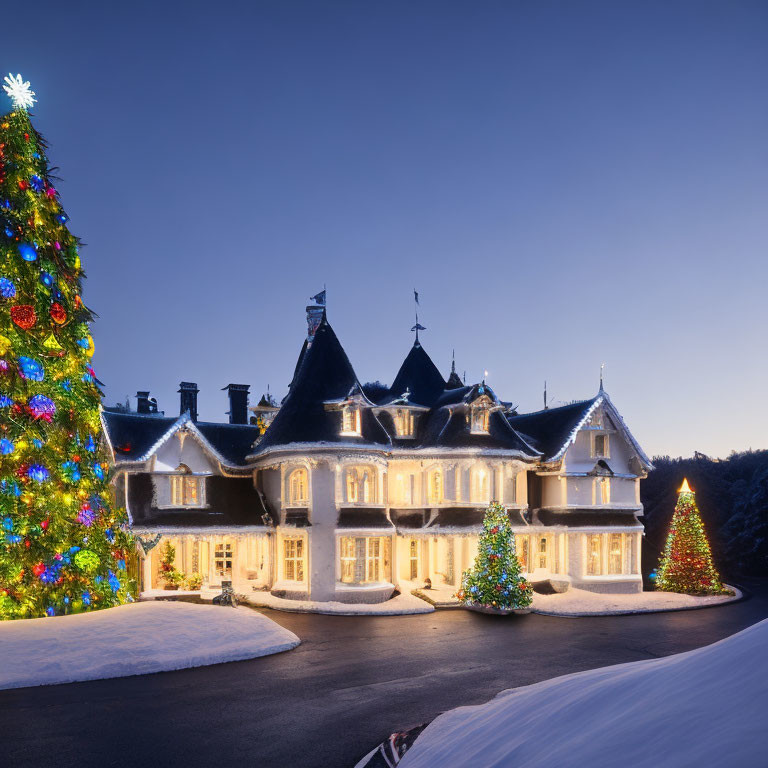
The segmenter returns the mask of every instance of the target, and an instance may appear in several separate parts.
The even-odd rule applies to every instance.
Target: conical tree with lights
[[[714,566],[709,545],[693,492],[685,479],[681,487],[672,520],[664,552],[657,570],[656,585],[659,590],[698,595],[717,594],[726,591]]]
[[[13,102],[13,110],[0,118],[0,619],[58,615],[118,605],[133,598],[125,563],[133,546],[124,514],[113,509],[107,477],[108,463],[102,447],[100,413],[101,394],[90,362],[94,345],[88,328],[92,315],[81,299],[82,278],[78,239],[68,231],[67,218],[50,175],[45,142],[32,125],[28,111],[35,99],[20,75],[5,77],[4,89]]]
[[[456,596],[467,607],[479,606],[487,609],[500,611],[527,608],[532,603],[532,588],[522,575],[521,566],[516,554],[515,541],[508,515],[504,507],[496,502],[492,502],[485,513],[482,532],[479,538],[478,551],[473,568],[464,572],[461,587]]]

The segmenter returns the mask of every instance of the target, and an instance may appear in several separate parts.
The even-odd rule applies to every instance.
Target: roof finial
[[[455,349],[453,349],[452,352],[452,362],[451,373],[454,374],[456,373],[455,368]]]
[[[543,394],[544,402],[544,410],[548,410],[547,397],[547,382],[545,379],[544,384],[544,390]]]
[[[426,328],[419,323],[418,311],[419,303],[419,295],[415,288],[414,290],[415,312],[415,325],[411,329],[412,333],[414,330],[416,334],[414,346],[419,346],[419,330],[426,330]]]
[[[600,381],[599,392],[603,392],[604,391],[603,382],[605,363],[601,363],[600,370]]]

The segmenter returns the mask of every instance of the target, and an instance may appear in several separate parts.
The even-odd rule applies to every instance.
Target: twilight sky
[[[201,418],[224,420],[226,383],[250,383],[253,403],[267,385],[280,397],[285,393],[306,328],[306,299],[327,284],[330,319],[361,379],[391,382],[412,341],[413,288],[420,290],[424,346],[446,375],[454,347],[458,369],[476,382],[486,368],[496,393],[530,411],[541,407],[544,378],[555,402],[591,397],[597,390],[600,362],[606,362],[605,387],[648,454],[684,455],[768,447],[768,302],[768,4],[760,0],[596,2],[319,1],[67,3],[44,1],[16,7],[0,53],[1,74],[21,72],[38,94],[34,121],[49,141],[72,231],[84,238],[85,300],[95,311],[96,368],[110,403],[149,388],[167,414],[178,414],[178,381],[199,382]]]

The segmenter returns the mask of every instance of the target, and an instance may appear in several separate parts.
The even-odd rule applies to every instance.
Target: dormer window
[[[609,438],[608,434],[602,433],[592,433],[592,458],[609,458]]]
[[[471,408],[471,432],[474,434],[488,434],[489,430],[489,420],[490,412],[485,405],[473,405]]]
[[[396,436],[402,438],[412,438],[414,434],[414,419],[412,411],[408,409],[397,409],[394,415],[394,421]]]
[[[361,436],[361,417],[360,408],[356,405],[352,404],[343,406],[342,415],[342,435],[353,436]]]
[[[171,475],[171,505],[175,507],[199,507],[204,505],[204,478],[192,475],[188,467],[184,465],[180,465],[177,470],[178,474]]]

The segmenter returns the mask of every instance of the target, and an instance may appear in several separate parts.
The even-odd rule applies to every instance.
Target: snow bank
[[[728,587],[735,595],[694,596],[683,594],[658,591],[624,594],[601,594],[573,588],[564,593],[545,595],[535,593],[532,606],[533,612],[546,615],[567,616],[616,615],[675,610],[685,610],[713,606],[741,599],[742,593],[734,587]]]
[[[371,604],[344,603],[333,601],[326,602],[295,600],[276,597],[267,592],[256,592],[246,598],[251,605],[266,607],[289,612],[301,612],[340,615],[405,615],[431,613],[435,610],[433,606],[413,595],[404,593],[384,602]]]
[[[400,763],[400,768],[489,768],[493,767],[538,768],[600,767],[651,768],[666,766],[748,767],[765,765],[768,752],[768,619],[722,641],[690,652],[659,659],[630,663],[574,674],[507,691],[484,705],[456,709],[439,716],[419,737]]]
[[[301,642],[294,634],[252,609],[200,605],[178,602],[141,602],[95,612],[57,617],[0,622],[0,689],[14,688],[136,675],[248,659],[292,649]]]

